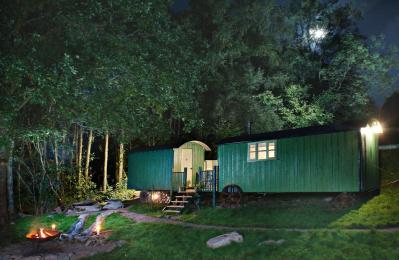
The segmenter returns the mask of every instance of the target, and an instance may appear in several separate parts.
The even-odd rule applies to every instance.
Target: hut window
[[[253,143],[248,144],[248,160],[251,161],[263,160],[274,159],[276,158],[276,141],[274,140],[272,141],[265,141]]]
[[[249,159],[252,160],[256,160],[256,144],[250,144],[249,147]]]

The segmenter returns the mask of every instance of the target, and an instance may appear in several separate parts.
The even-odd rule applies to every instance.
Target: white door
[[[186,149],[182,148],[181,168],[182,173],[184,170],[184,168],[187,168],[187,182],[186,186],[189,187],[193,186],[192,185],[192,175],[193,171],[192,170],[193,164],[193,160],[192,149]]]

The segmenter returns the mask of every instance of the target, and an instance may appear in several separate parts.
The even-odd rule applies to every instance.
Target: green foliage
[[[75,180],[78,184],[76,188],[76,192],[75,192],[71,202],[85,200],[87,199],[96,200],[99,198],[99,192],[95,183],[89,179],[82,178],[80,181]]]
[[[322,125],[331,122],[333,115],[323,110],[323,108],[316,102],[308,103],[308,88],[296,85],[291,85],[286,88],[281,96],[275,97],[271,91],[267,91],[259,95],[262,103],[262,104],[270,110],[275,112],[285,123],[285,125],[291,128],[305,127],[312,125]]]
[[[201,82],[208,87],[202,99],[202,115],[208,128],[214,130],[203,134],[213,134],[220,138],[244,133],[248,121],[252,122],[255,132],[261,132],[283,128],[299,127],[337,122],[343,122],[367,119],[373,105],[369,97],[369,93],[389,89],[397,78],[392,69],[398,68],[397,51],[386,46],[381,38],[367,38],[359,34],[355,23],[360,19],[360,13],[350,2],[324,1],[305,0],[307,1],[287,1],[283,4],[272,1],[242,1],[236,2],[190,1],[190,9],[186,13],[187,20],[199,31],[202,38],[196,43],[207,55],[206,73],[202,75]],[[323,28],[328,32],[325,38],[316,40],[312,38],[309,31],[314,28]]]
[[[127,180],[126,178],[121,182],[117,183],[114,188],[111,187],[108,192],[107,190],[106,197],[109,199],[127,200],[131,200],[134,199],[135,195],[135,190],[129,189],[127,187]]]

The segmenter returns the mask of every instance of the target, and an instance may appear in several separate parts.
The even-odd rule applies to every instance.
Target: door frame
[[[180,157],[181,163],[181,171],[184,171],[184,168],[187,168],[187,174],[186,183],[186,187],[192,187],[193,185],[192,180],[193,182],[193,149],[191,148],[181,148],[181,159]],[[182,162],[186,161],[184,159],[184,155],[187,155],[184,150],[190,150],[191,162],[191,167],[185,167],[184,163]]]

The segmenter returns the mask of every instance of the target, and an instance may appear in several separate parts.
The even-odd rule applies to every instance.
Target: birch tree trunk
[[[7,172],[7,181],[8,207],[8,211],[11,217],[13,216],[15,212],[14,199],[14,194],[13,190],[14,186],[13,181],[13,162],[14,156],[13,158],[14,148],[14,143],[12,140],[11,144],[10,151],[8,159]]]
[[[93,139],[93,132],[94,131],[90,130],[89,135],[87,149],[86,161],[85,166],[85,179],[88,180],[89,178],[90,159],[91,153],[91,147]]]
[[[81,127],[79,130],[79,141],[78,158],[78,181],[80,181],[82,177],[82,161],[83,143],[83,130]]]
[[[120,143],[119,148],[119,160],[118,164],[119,168],[118,169],[118,173],[117,180],[119,184],[121,184],[123,179],[124,161],[124,144],[122,143]]]
[[[7,165],[6,152],[4,147],[0,147],[0,226],[5,225],[8,219],[7,204]]]
[[[105,141],[104,158],[104,167],[103,184],[103,191],[105,192],[107,189],[107,174],[108,156],[108,149],[109,135],[108,130],[105,135]]]
[[[54,140],[54,151],[55,165],[56,169],[57,181],[60,181],[59,168],[58,153],[58,145],[56,140]]]

